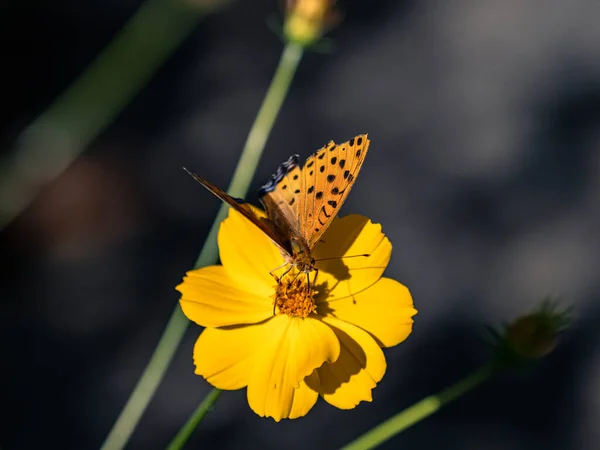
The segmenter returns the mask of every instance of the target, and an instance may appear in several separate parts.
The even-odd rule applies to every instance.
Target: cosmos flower
[[[248,404],[256,414],[278,420],[303,416],[312,408],[320,395],[328,403],[340,409],[352,409],[362,401],[371,401],[373,389],[386,372],[386,362],[382,347],[396,346],[410,335],[415,311],[409,290],[398,282],[382,276],[391,256],[391,245],[379,226],[363,216],[353,215],[335,219],[313,251],[317,270],[309,274],[290,272],[277,283],[270,272],[284,263],[282,255],[268,237],[236,211],[230,210],[228,218],[221,224],[218,239],[222,264],[189,271],[177,289],[182,295],[180,303],[184,313],[191,320],[204,327],[194,347],[195,372],[219,389],[235,390],[247,387]],[[339,256],[370,255],[343,259]]]

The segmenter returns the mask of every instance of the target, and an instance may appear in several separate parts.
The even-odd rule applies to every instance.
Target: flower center
[[[314,296],[317,292],[307,285],[303,279],[302,274],[297,274],[292,277],[288,276],[281,280],[278,284],[275,295],[274,306],[278,314],[286,314],[290,316],[305,318],[316,311],[316,305],[314,301]]]

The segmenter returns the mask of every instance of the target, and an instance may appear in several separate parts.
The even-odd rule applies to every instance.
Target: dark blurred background
[[[283,159],[296,152],[304,157],[331,139],[340,142],[367,131],[372,141],[369,157],[342,213],[361,213],[382,224],[395,249],[386,274],[410,287],[418,312],[410,339],[387,352],[388,372],[374,392],[374,402],[343,412],[320,401],[306,418],[278,423],[252,414],[243,391],[225,393],[192,438],[188,448],[338,448],[392,414],[474,370],[489,355],[481,337],[484,324],[499,324],[531,310],[548,293],[575,305],[578,320],[554,353],[534,368],[500,376],[391,441],[381,448],[516,449],[600,449],[600,280],[598,276],[600,225],[600,5],[596,0],[542,1],[443,0],[362,2],[340,1],[344,22],[329,34],[336,44],[332,54],[307,53],[267,145],[248,198],[256,202],[256,190]],[[2,361],[2,410],[0,445],[3,449],[98,448],[138,380],[179,297],[174,288],[193,264],[220,204],[180,169],[184,164],[226,188],[283,46],[264,22],[279,10],[276,1],[237,1],[205,17],[122,113],[62,175],[42,187],[34,202],[0,234],[0,274]],[[71,0],[12,2],[1,5],[2,85],[1,132],[2,156],[8,155],[20,131],[46,108],[95,57],[140,5],[140,0],[78,2]],[[200,329],[192,325],[164,381],[130,442],[129,449],[162,449],[211,387],[193,373],[192,348]],[[187,0],[192,10],[206,1]]]

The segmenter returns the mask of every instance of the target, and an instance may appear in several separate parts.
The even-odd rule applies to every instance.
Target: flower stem
[[[284,101],[303,54],[303,48],[297,45],[288,43],[284,48],[276,71],[244,145],[243,151],[236,168],[227,192],[234,197],[245,197],[257,167],[261,155],[267,140]],[[199,257],[195,265],[195,269],[215,262],[218,255],[217,235],[220,222],[225,219],[228,209],[227,205],[223,204],[218,213]],[[202,259],[205,253],[211,256],[209,260]]]
[[[436,412],[443,406],[478,386],[492,375],[494,371],[491,365],[487,365],[453,385],[443,390],[439,393],[425,398],[387,420],[364,434],[345,446],[342,450],[362,450],[374,448],[392,437],[424,419]]]
[[[180,450],[189,438],[191,434],[217,400],[222,392],[220,389],[214,388],[205,398],[172,440],[167,447],[166,450]]]
[[[247,139],[228,190],[231,195],[237,197],[244,197],[249,187],[268,137],[283,103],[303,53],[303,48],[294,44],[286,44],[274,76]],[[102,446],[102,450],[112,450],[121,449],[125,446],[159,385],[188,325],[188,321],[177,304],[153,354],[134,390]],[[217,235],[220,222],[224,219],[228,209],[227,205],[222,204],[194,267],[202,267],[216,262],[218,256]],[[207,411],[203,412],[193,424],[194,427],[201,421]],[[191,428],[188,434],[183,436],[182,446],[193,429]]]

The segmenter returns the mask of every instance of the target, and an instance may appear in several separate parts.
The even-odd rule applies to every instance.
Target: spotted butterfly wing
[[[298,213],[299,197],[301,193],[301,180],[302,174],[298,163],[299,159],[299,155],[292,155],[289,159],[280,165],[267,183],[260,188],[259,193],[259,198],[270,220],[278,230],[280,230],[282,235],[286,235],[290,241],[294,240],[304,251],[309,252],[308,246],[302,241],[301,226]]]
[[[298,155],[294,155],[281,164],[268,182],[259,190],[259,198],[267,213],[268,218],[259,217],[249,205],[232,197],[205,179],[189,171],[190,175],[212,193],[238,211],[262,231],[277,245],[288,262],[310,270],[312,266],[310,255],[312,250],[338,213],[357,177],[369,147],[367,134],[359,135],[347,142],[337,145],[332,141],[309,157],[301,169],[298,163]]]
[[[185,170],[198,182],[213,194],[239,212],[268,236],[279,248],[285,254],[291,256],[292,250],[289,241],[271,221],[262,217],[259,217],[249,205],[231,196],[207,180],[190,171],[184,167]]]
[[[369,140],[366,133],[355,137],[344,143],[337,145],[332,141],[307,159],[302,171],[301,184],[298,209],[302,235],[311,250],[312,250],[338,213],[356,180],[369,147]]]
[[[294,239],[304,249],[311,251],[338,213],[357,177],[369,147],[370,142],[366,134],[362,134],[342,144],[337,145],[332,141],[307,159],[302,169],[298,167],[296,155],[280,166],[269,182],[262,187],[259,195],[262,203],[270,219],[282,233]]]

